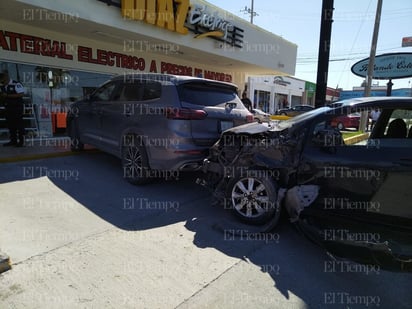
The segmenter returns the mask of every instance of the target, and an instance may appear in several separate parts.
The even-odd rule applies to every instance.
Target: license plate
[[[233,122],[231,121],[222,121],[220,122],[220,126],[221,132],[222,132],[233,127]]]

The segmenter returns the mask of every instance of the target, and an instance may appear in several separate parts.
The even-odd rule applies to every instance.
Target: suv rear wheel
[[[135,142],[140,139],[133,136],[126,136],[125,140],[133,141],[131,142],[127,142],[122,148],[122,163],[124,178],[129,182],[136,185],[141,185],[150,182],[150,171],[148,165],[147,155],[143,145]]]
[[[274,181],[269,178],[259,178],[251,176],[252,177],[236,177],[229,181],[226,194],[230,207],[236,216],[246,223],[251,224],[259,225],[267,223],[270,220],[274,220],[273,226],[275,226],[280,216],[280,210],[277,204],[277,187]]]

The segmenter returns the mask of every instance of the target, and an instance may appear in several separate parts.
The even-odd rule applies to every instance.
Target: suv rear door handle
[[[233,102],[227,102],[225,105],[226,109],[227,108],[233,109],[237,107],[237,103]]]

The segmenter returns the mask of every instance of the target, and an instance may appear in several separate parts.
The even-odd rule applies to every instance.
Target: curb
[[[2,252],[0,250],[0,274],[11,269],[11,266],[9,257]]]
[[[368,138],[369,137],[369,133],[363,133],[361,134],[347,138],[344,141],[346,145],[348,145],[355,144]]]
[[[87,150],[76,152],[68,151],[60,152],[56,152],[37,154],[30,154],[22,156],[18,156],[5,158],[0,158],[0,163],[12,163],[16,162],[27,161],[43,159],[68,156],[74,155],[78,155],[82,153],[88,153],[99,152],[99,150],[95,149],[87,149]]]
[[[290,116],[284,115],[271,115],[270,118],[272,120],[287,120],[291,118]]]

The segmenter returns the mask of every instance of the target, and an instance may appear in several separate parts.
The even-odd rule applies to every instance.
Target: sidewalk
[[[71,142],[69,137],[63,137],[55,137],[47,138],[43,137],[35,138],[26,138],[24,147],[6,147],[2,146],[8,141],[6,140],[0,140],[0,163],[7,163],[30,160],[35,160],[39,159],[55,157],[72,155],[77,153],[70,151],[70,144]],[[96,149],[90,146],[85,146],[85,150],[94,150]]]

